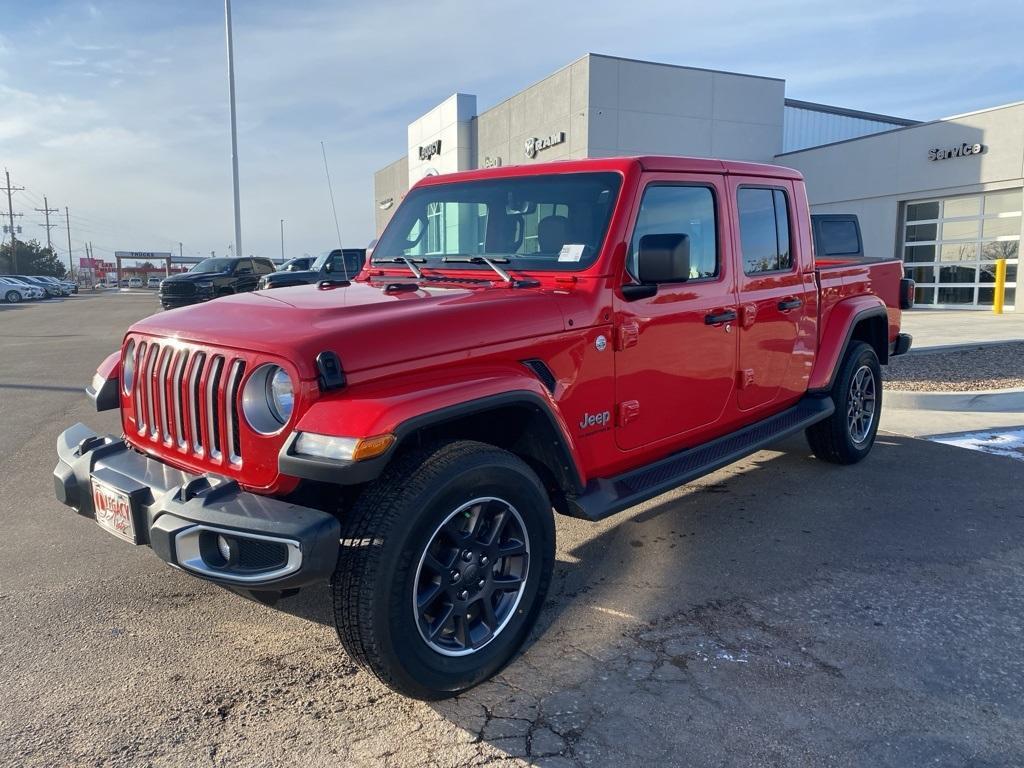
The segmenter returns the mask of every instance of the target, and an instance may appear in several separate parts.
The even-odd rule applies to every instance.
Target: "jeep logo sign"
[[[595,426],[604,427],[610,425],[610,411],[605,411],[597,414],[584,413],[579,425],[582,431]]]
[[[934,161],[959,157],[963,157],[982,153],[986,150],[986,146],[980,143],[969,144],[965,142],[959,146],[951,148],[933,148],[928,151],[928,160]]]
[[[418,151],[419,153],[419,159],[422,161],[426,161],[439,154],[441,150],[441,140],[439,138],[425,146],[420,146]]]
[[[549,148],[565,141],[565,131],[559,131],[548,136],[539,138],[535,137],[528,138],[525,142],[525,153],[528,158],[534,158],[538,152]]]

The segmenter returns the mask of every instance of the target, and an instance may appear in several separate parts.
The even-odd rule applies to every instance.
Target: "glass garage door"
[[[1007,284],[1004,301],[1008,308],[1014,307],[1022,225],[1022,189],[1015,189],[981,194],[906,202],[903,229],[903,255],[906,275],[917,283],[916,305],[953,308],[986,308],[994,303],[995,259],[1007,258]]]

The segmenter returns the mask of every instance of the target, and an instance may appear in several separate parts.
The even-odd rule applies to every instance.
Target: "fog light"
[[[216,541],[218,551],[223,559],[223,565],[220,567],[226,567],[235,564],[238,558],[238,543],[233,539],[228,538],[222,535],[218,535]]]

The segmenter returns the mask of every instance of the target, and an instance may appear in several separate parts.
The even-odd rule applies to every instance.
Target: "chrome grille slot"
[[[149,433],[151,437],[155,437],[157,433],[157,419],[154,404],[154,395],[153,390],[156,383],[154,374],[161,349],[160,345],[154,343],[150,347],[144,378],[146,395],[146,419]]]
[[[164,442],[171,442],[170,425],[167,404],[168,369],[175,352],[170,347],[166,347],[161,350],[162,358],[158,366],[158,377],[156,383],[159,388],[159,432]]]
[[[203,455],[204,447],[202,432],[200,404],[200,389],[201,375],[206,359],[205,354],[200,352],[195,355],[190,376],[189,375],[187,397],[189,406],[190,420],[190,430],[192,434],[192,449],[198,455]]]
[[[225,414],[225,444],[230,463],[237,465],[241,463],[240,446],[240,439],[238,429],[238,413],[237,408],[239,388],[245,365],[241,359],[235,359],[231,366],[225,390],[226,395]]]
[[[135,377],[133,397],[134,402],[136,426],[139,434],[145,433],[145,418],[143,412],[144,374],[143,370],[145,363],[148,346],[146,342],[141,342],[135,351],[136,358],[135,361]]]
[[[219,355],[212,356],[207,376],[205,396],[205,407],[207,422],[207,430],[208,452],[211,459],[220,460],[222,456],[222,444],[221,423],[218,392],[225,359]]]
[[[172,384],[172,397],[175,427],[175,440],[179,449],[185,449],[187,445],[186,437],[184,405],[185,399],[183,395],[182,386],[185,371],[188,367],[189,355],[188,350],[181,350],[178,355],[177,362],[174,368]]]

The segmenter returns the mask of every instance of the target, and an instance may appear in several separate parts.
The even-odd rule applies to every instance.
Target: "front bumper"
[[[213,475],[200,476],[178,470],[133,450],[120,438],[100,436],[79,422],[62,433],[57,442],[58,462],[54,470],[56,499],[85,516],[95,518],[92,478],[128,496],[139,544],[147,544],[165,562],[206,580],[249,590],[285,590],[327,581],[334,571],[339,551],[340,526],[337,519],[328,513],[241,490],[236,481]],[[224,536],[242,554],[233,566],[218,561],[215,540]]]

